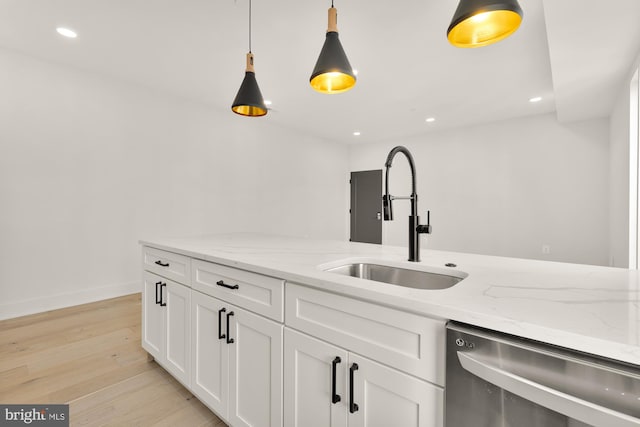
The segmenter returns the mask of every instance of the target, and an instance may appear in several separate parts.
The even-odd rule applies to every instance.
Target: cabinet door
[[[190,383],[190,375],[189,371],[190,363],[190,297],[191,289],[166,279],[162,281],[167,283],[163,300],[166,304],[166,324],[165,344],[166,352],[166,369],[175,377],[186,386],[189,387]]]
[[[345,384],[348,360],[347,351],[285,327],[284,338],[284,423],[285,427],[347,427],[347,398]],[[333,403],[334,381],[335,379],[335,394],[340,397]]]
[[[387,427],[392,426],[415,427],[443,427],[443,417],[444,393],[442,388],[377,363],[365,358],[349,353],[349,376],[353,375],[353,402],[359,406],[356,412],[349,411],[349,427]],[[347,408],[351,403],[351,396],[348,396]],[[355,363],[357,370],[350,372]]]
[[[191,382],[192,390],[196,396],[220,416],[226,419],[228,408],[228,350],[229,346],[226,342],[226,333],[225,326],[227,309],[222,301],[194,291],[191,297],[192,335],[192,349]]]
[[[161,307],[159,301],[162,278],[153,274],[144,271],[143,278],[142,315],[142,345],[145,350],[160,362],[163,358],[164,340],[164,307]]]
[[[235,427],[282,427],[282,347],[283,325],[230,305],[229,319],[230,337],[234,342],[229,345],[229,415],[229,424]]]
[[[355,299],[287,282],[286,301],[286,322],[288,326],[356,353],[406,372],[433,383],[444,386],[445,366],[445,322]]]

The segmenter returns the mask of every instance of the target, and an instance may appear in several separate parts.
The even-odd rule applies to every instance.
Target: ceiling
[[[450,128],[556,111],[561,122],[608,116],[640,47],[640,0],[520,0],[525,16],[520,29],[512,36],[496,44],[476,49],[459,49],[448,44],[445,32],[459,0],[336,0],[340,38],[353,67],[359,71],[356,88],[343,94],[324,95],[314,92],[307,82],[324,41],[330,0],[253,0],[252,50],[255,55],[256,76],[264,97],[272,101],[272,111],[265,117],[245,120],[265,120],[330,140],[349,143],[374,142]],[[248,47],[248,0],[0,0],[0,46],[45,60],[86,70],[193,100],[232,113],[230,107],[244,75],[245,57]],[[67,39],[55,33],[56,26],[66,26],[78,32],[78,39]],[[540,95],[544,100],[533,105],[528,99]],[[426,117],[435,117],[435,122],[425,123]]]

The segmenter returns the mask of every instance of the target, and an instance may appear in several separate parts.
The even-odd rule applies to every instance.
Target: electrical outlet
[[[542,247],[542,253],[545,254],[550,254],[551,252],[551,246],[547,244],[544,244]]]

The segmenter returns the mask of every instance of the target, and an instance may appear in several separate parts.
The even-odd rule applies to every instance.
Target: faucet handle
[[[418,225],[416,229],[417,233],[427,234],[431,234],[432,230],[432,228],[430,224],[430,211],[427,211],[427,224],[425,225]]]

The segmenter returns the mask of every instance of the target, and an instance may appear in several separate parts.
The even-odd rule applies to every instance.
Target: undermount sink
[[[381,282],[404,287],[433,290],[450,288],[465,278],[467,274],[461,273],[463,277],[440,273],[418,270],[408,269],[400,267],[364,262],[350,263],[325,269],[325,271],[348,276]]]

